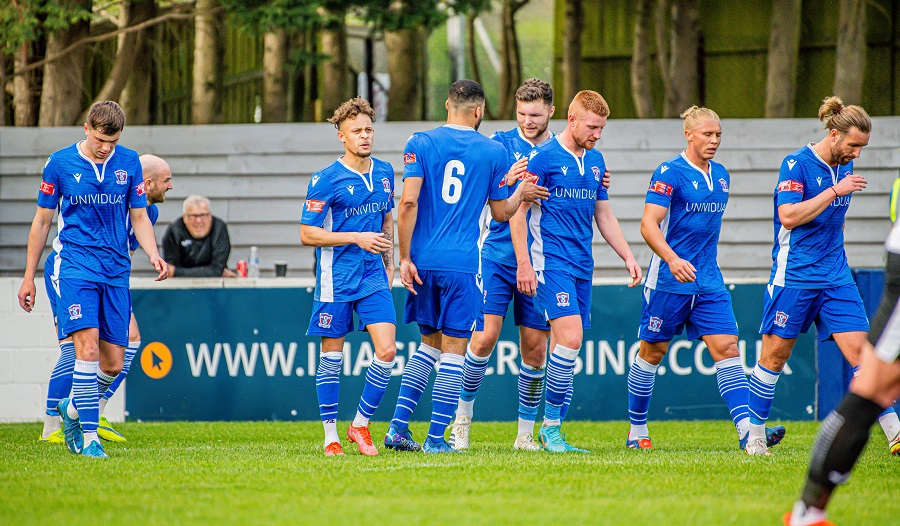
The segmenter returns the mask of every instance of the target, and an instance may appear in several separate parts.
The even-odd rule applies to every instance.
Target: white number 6
[[[460,175],[465,175],[465,166],[460,160],[450,160],[445,167],[442,188],[442,197],[447,204],[455,204],[460,200],[462,192],[462,180],[454,176],[454,171]]]

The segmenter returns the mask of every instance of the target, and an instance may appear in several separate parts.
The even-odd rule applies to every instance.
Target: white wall
[[[49,376],[59,356],[56,334],[41,273],[40,279],[35,280],[37,301],[35,310],[28,314],[18,306],[17,294],[22,282],[21,278],[0,278],[0,350],[0,422],[36,421],[43,418]],[[126,388],[124,383],[109,402],[105,414],[112,421],[122,421],[124,417],[124,400]],[[36,428],[35,439],[40,430]]]

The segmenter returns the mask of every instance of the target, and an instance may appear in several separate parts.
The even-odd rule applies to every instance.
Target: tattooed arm
[[[394,224],[392,214],[388,211],[384,219],[382,232],[385,238],[391,245],[390,249],[386,250],[382,253],[382,258],[387,274],[389,287],[391,287],[393,283],[395,266],[394,263],[394,248],[393,244],[394,236]]]

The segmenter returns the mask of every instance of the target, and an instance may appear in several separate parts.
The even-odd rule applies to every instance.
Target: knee
[[[579,335],[558,335],[556,339],[556,344],[568,348],[577,350],[581,348],[582,342],[582,337]]]
[[[396,345],[391,345],[380,349],[376,349],[376,357],[380,360],[387,363],[393,362],[396,356]]]
[[[106,365],[103,367],[101,369],[103,373],[111,377],[115,377],[121,372],[122,368],[122,363],[117,363],[119,364]]]
[[[487,330],[474,333],[469,345],[469,349],[478,357],[485,357],[490,356],[499,337],[499,333],[495,331]]]
[[[133,343],[138,342],[141,340],[141,335],[139,329],[135,326],[129,331],[129,335],[128,339],[129,343]]]
[[[542,367],[546,365],[546,344],[542,345],[530,345],[523,343],[522,350],[522,362],[532,367]]]
[[[720,361],[737,357],[741,356],[740,355],[737,343],[732,342],[723,348],[719,349],[709,349],[710,353],[715,361]]]

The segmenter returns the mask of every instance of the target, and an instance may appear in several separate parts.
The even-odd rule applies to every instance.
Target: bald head
[[[148,199],[148,204],[161,203],[165,201],[165,193],[169,190],[173,188],[171,171],[167,162],[161,158],[150,154],[145,154],[140,156],[140,160],[142,168],[146,194]]]

